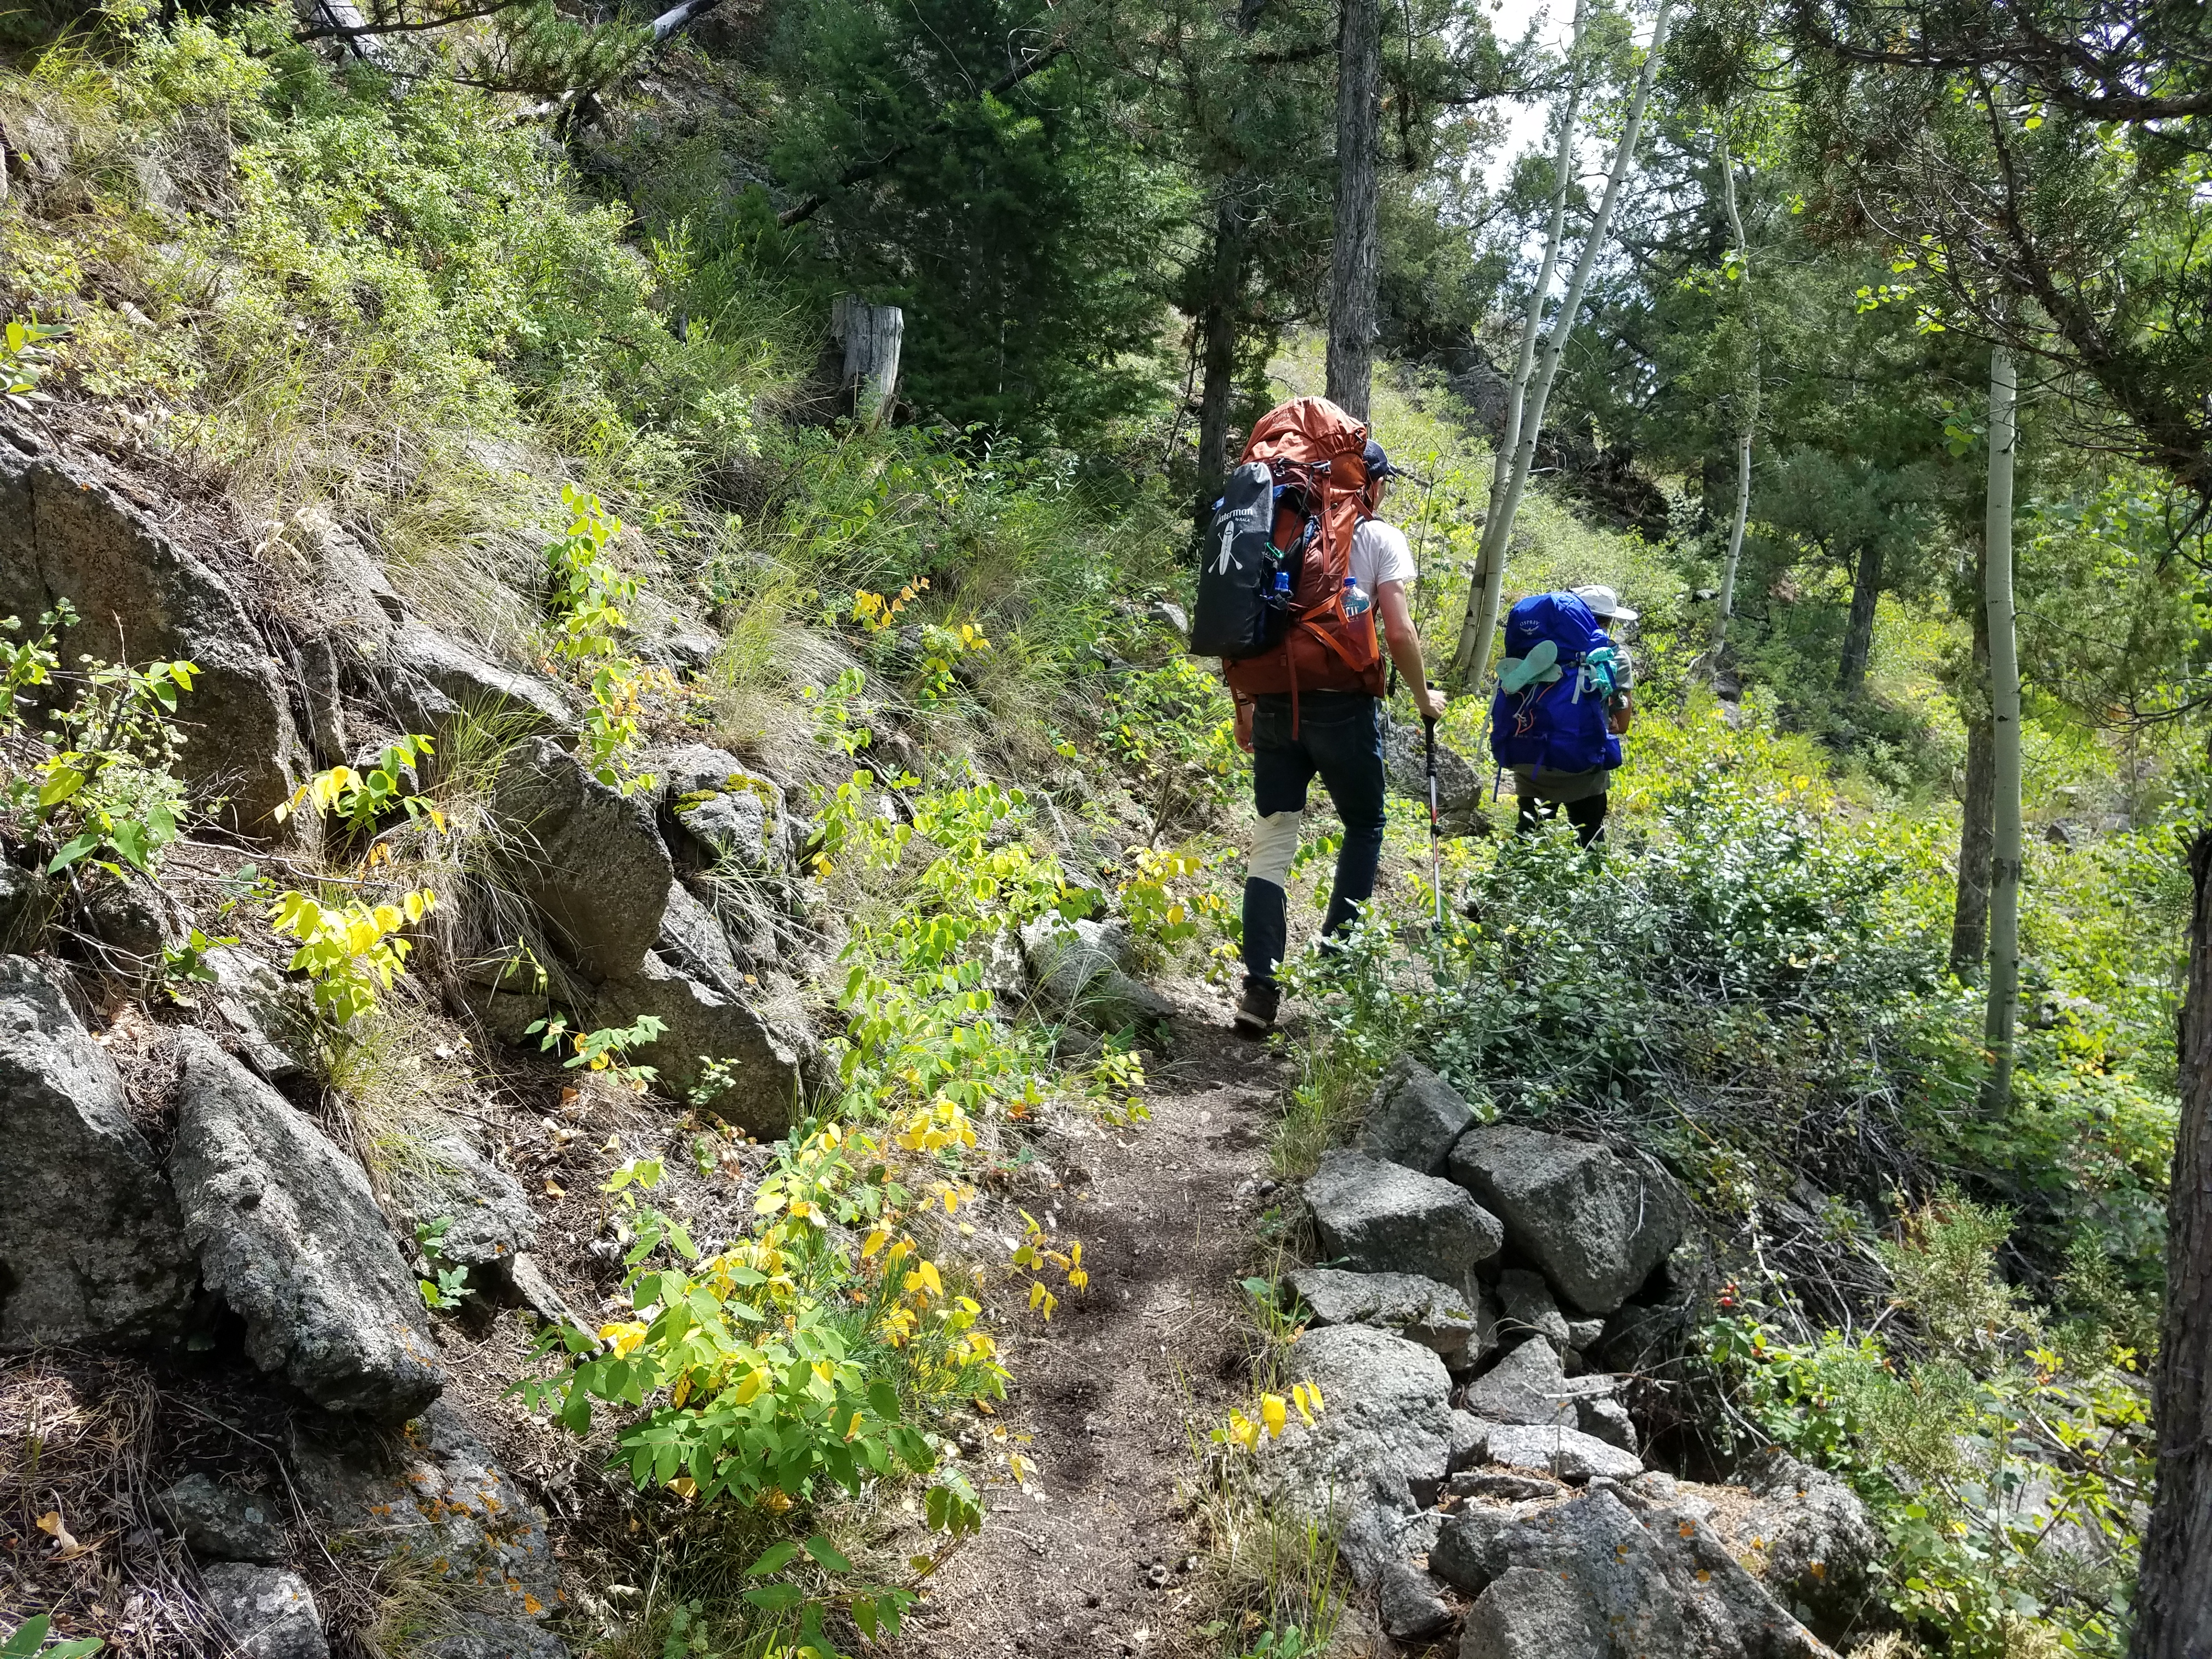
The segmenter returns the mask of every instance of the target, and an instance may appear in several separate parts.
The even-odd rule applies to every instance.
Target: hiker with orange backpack
[[[1345,827],[1323,939],[1340,934],[1373,892],[1386,820],[1382,703],[1385,674],[1375,620],[1426,722],[1443,717],[1443,694],[1431,688],[1404,588],[1415,567],[1404,534],[1378,518],[1394,469],[1364,426],[1325,398],[1303,398],[1277,408],[1256,424],[1206,538],[1190,644],[1196,654],[1220,654],[1237,705],[1237,741],[1253,756],[1256,829],[1243,902],[1244,982],[1234,1023],[1242,1034],[1262,1036],[1274,1024],[1281,995],[1275,975],[1287,951],[1287,882],[1312,779],[1318,774]]]

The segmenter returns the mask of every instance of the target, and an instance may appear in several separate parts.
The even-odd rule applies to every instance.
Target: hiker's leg
[[[1345,829],[1323,937],[1335,937],[1351,924],[1354,906],[1370,900],[1373,892],[1386,823],[1384,768],[1379,699],[1352,694],[1334,694],[1319,709],[1320,693],[1307,697],[1300,736],[1313,757]]]
[[[1607,811],[1608,797],[1605,793],[1569,804],[1565,809],[1568,820],[1577,831],[1579,843],[1586,848],[1603,837],[1603,827]]]
[[[1261,698],[1254,709],[1254,799],[1257,819],[1243,897],[1243,957],[1248,981],[1272,988],[1287,945],[1287,874],[1296,850],[1313,765],[1303,745],[1290,740],[1288,709],[1275,708],[1273,700]]]

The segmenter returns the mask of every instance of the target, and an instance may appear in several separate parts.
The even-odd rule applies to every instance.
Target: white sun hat
[[[1615,590],[1607,586],[1595,585],[1574,588],[1572,592],[1583,601],[1594,616],[1603,618],[1609,617],[1624,623],[1636,621],[1641,614],[1635,610],[1620,605]]]

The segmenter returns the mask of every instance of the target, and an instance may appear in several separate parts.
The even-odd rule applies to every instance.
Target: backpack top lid
[[[1558,663],[1570,667],[1610,641],[1583,600],[1571,592],[1554,592],[1526,597],[1512,607],[1506,624],[1504,657],[1524,659],[1540,641],[1550,641],[1555,647]]]
[[[1368,437],[1367,426],[1325,398],[1303,397],[1281,404],[1255,423],[1242,458],[1244,462],[1286,460],[1309,464],[1328,463],[1331,489],[1339,493],[1359,489],[1366,483],[1364,453]]]

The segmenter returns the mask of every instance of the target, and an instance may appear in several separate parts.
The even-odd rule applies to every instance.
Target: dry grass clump
[[[40,1356],[0,1363],[0,1625],[11,1627],[40,1611],[53,1614],[55,1634],[99,1638],[122,1659],[217,1651],[222,1644],[197,1597],[181,1547],[156,1528],[153,1471],[164,1401],[146,1370],[126,1362]]]

